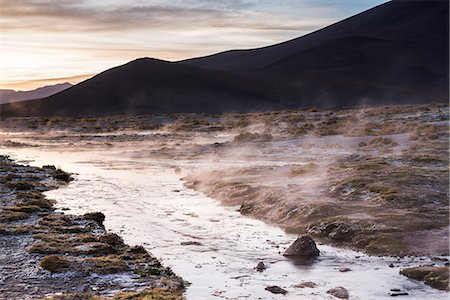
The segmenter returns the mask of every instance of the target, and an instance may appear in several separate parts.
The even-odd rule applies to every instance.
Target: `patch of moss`
[[[35,234],[33,238],[41,240],[48,243],[54,242],[59,243],[67,243],[71,245],[81,245],[87,243],[98,242],[110,245],[118,248],[125,247],[125,245],[122,238],[116,234],[112,233],[108,233],[104,234]]]
[[[63,273],[68,271],[70,267],[70,263],[67,259],[60,256],[54,255],[49,255],[44,257],[40,264],[41,267],[51,272],[52,273]]]
[[[118,257],[113,255],[106,256],[90,258],[86,258],[82,259],[81,264],[82,270],[86,270],[93,273],[102,274],[111,274],[123,272],[128,271],[129,269],[128,265],[122,260]]]
[[[145,268],[147,269],[137,270],[134,272],[139,275],[144,277],[151,276],[156,276],[161,274],[161,270],[156,268]]]
[[[12,225],[0,224],[0,235],[15,235],[28,234],[33,232],[34,228],[33,226],[29,225]]]
[[[377,255],[396,255],[401,256],[407,254],[407,249],[400,239],[398,237],[387,235],[380,235],[369,238],[365,247],[365,251],[370,254]]]
[[[424,281],[424,283],[429,285],[434,288],[443,290],[447,290],[449,287],[449,266],[437,266],[428,265],[424,266],[421,266],[402,269],[399,273],[409,278]]]
[[[109,297],[105,297],[96,295],[89,293],[80,293],[57,295],[45,298],[47,300],[185,300],[185,298],[182,294],[182,291],[156,288],[154,289],[150,289],[138,292],[121,292],[115,295]]]
[[[114,296],[111,300],[183,300],[185,299],[181,291],[173,291],[161,289],[155,288],[157,289],[152,289],[139,292],[124,293],[120,293]]]
[[[42,242],[38,242],[31,246],[27,251],[31,253],[50,254],[59,254],[82,255],[89,255],[98,256],[116,253],[117,249],[108,244],[97,242],[85,242],[69,240],[70,241],[60,241]]]
[[[16,193],[16,198],[21,199],[40,199],[44,197],[41,192],[37,191],[20,191]]]
[[[124,247],[125,245],[125,244],[122,238],[118,235],[114,233],[105,233],[107,234],[98,235],[96,236],[99,242],[105,243],[115,247]]]
[[[3,223],[17,221],[26,219],[30,217],[30,214],[28,213],[23,212],[7,211],[4,210],[0,212],[0,223]]]
[[[20,206],[12,206],[4,208],[5,211],[20,212],[29,213],[40,212],[42,211],[41,207],[34,205],[24,205]]]
[[[30,183],[26,181],[11,181],[6,183],[6,186],[11,189],[20,190],[18,191],[30,190],[34,188],[34,186]]]

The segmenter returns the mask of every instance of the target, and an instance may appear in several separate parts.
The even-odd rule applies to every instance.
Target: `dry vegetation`
[[[300,164],[268,167],[225,168],[192,174],[185,178],[189,186],[204,192],[228,205],[239,205],[241,213],[257,217],[282,226],[289,232],[301,234],[307,233],[327,242],[364,250],[369,253],[380,255],[448,255],[448,194],[448,107],[439,105],[423,106],[385,107],[333,112],[287,112],[281,115],[267,114],[253,115],[255,123],[264,123],[269,128],[274,140],[287,140],[299,137],[305,141],[299,145],[300,149],[290,156]],[[289,155],[264,140],[248,138],[254,145],[251,154],[259,159],[268,159],[260,156],[261,151],[273,160],[280,152]],[[327,149],[336,148],[336,153],[327,157]],[[239,143],[242,135],[236,135],[234,142]],[[329,139],[333,136],[343,136],[348,138]],[[251,137],[258,136],[256,132]]]
[[[13,131],[31,131],[31,137],[18,141],[9,138],[2,146],[15,147],[44,143],[86,148],[95,146],[106,147],[129,147],[133,145],[144,145],[146,155],[167,161],[186,160],[200,163],[194,172],[176,169],[185,176],[186,185],[203,192],[227,205],[236,205],[242,214],[252,216],[282,227],[288,232],[311,235],[320,241],[361,250],[378,255],[449,255],[449,209],[449,107],[443,104],[419,105],[368,107],[335,111],[311,110],[215,115],[194,114],[156,115],[133,117],[119,116],[96,118],[54,118],[48,119],[28,118],[0,120],[0,127]],[[128,256],[131,249],[122,243],[118,237],[109,236],[104,232],[93,236],[91,226],[102,223],[94,220],[50,214],[52,203],[35,192],[36,182],[29,173],[25,179],[10,173],[0,177],[0,183],[16,191],[17,201],[2,203],[5,207],[0,213],[0,234],[33,234],[37,242],[28,251],[44,256],[44,266],[53,272],[77,271],[105,273],[128,270],[143,276],[153,276],[162,269],[156,263],[146,268],[139,267],[142,257]],[[48,231],[40,233],[36,226],[22,222],[37,215],[41,218],[36,223]],[[71,180],[55,169],[47,169],[47,175],[65,181]],[[423,280],[433,286],[442,281],[432,274]],[[142,130],[154,130],[152,135],[135,134]],[[207,168],[199,167],[206,161]]]

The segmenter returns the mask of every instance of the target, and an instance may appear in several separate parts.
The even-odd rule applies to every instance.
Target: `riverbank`
[[[285,297],[295,299],[321,299],[328,289],[341,285],[360,298],[377,298],[389,295],[391,289],[407,290],[410,299],[422,299],[431,295],[437,299],[447,297],[399,274],[401,269],[434,264],[447,275],[448,230],[448,107],[440,105],[413,106],[371,107],[338,111],[292,111],[220,116],[187,114],[128,117],[123,116],[79,119],[63,118],[42,119],[30,118],[3,120],[0,145],[19,159],[38,159],[41,164],[54,163],[80,175],[70,189],[57,189],[50,197],[58,200],[59,205],[81,215],[89,211],[103,211],[107,216],[108,227],[128,239],[129,244],[148,242],[146,248],[169,261],[170,265],[185,278],[194,283],[188,291],[193,299],[199,299],[199,295],[230,295],[238,299],[253,296],[269,297],[265,287],[276,284],[289,291]],[[311,265],[292,268],[292,262],[284,260],[278,253],[295,240],[297,234],[311,234],[318,243],[322,255]],[[297,289],[299,272],[303,279],[320,283],[310,291]],[[406,272],[413,279],[423,279],[432,284],[434,277],[419,271]],[[260,274],[253,269],[262,259],[270,266]],[[337,270],[356,264],[351,272],[342,273]],[[211,198],[218,200],[227,207],[219,209]],[[349,248],[378,256],[373,258],[362,253],[348,251]],[[443,289],[448,282],[443,277],[443,284],[435,285]],[[155,231],[162,239],[151,239]],[[245,216],[263,220],[267,225]],[[370,278],[381,278],[376,284]],[[205,273],[214,275],[214,282]]]
[[[0,291],[0,299],[80,299],[88,299],[100,296],[106,299],[121,299],[134,294],[134,299],[183,299],[184,282],[169,269],[164,266],[141,246],[127,246],[120,236],[106,231],[103,224],[105,217],[101,212],[88,213],[80,216],[70,215],[54,211],[54,201],[45,198],[43,192],[60,187],[72,180],[70,175],[52,166],[46,166],[42,168],[19,165],[4,156],[0,156],[0,192],[1,196],[0,227],[0,276],[1,280]]]

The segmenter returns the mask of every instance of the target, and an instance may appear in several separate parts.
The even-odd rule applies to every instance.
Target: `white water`
[[[241,215],[233,208],[220,206],[218,202],[184,187],[182,182],[172,169],[172,162],[148,159],[131,159],[121,152],[110,151],[106,153],[101,151],[81,152],[68,151],[60,152],[37,148],[33,149],[14,149],[2,151],[18,160],[26,160],[32,165],[53,164],[67,171],[77,173],[76,180],[65,187],[47,193],[48,197],[58,201],[57,208],[71,208],[70,213],[84,213],[90,211],[102,211],[106,216],[105,226],[112,231],[120,234],[129,244],[142,244],[164,263],[192,284],[187,290],[187,298],[192,300],[219,299],[337,299],[325,293],[328,289],[338,286],[345,286],[349,291],[352,299],[387,299],[391,288],[398,288],[409,293],[406,299],[448,299],[447,293],[435,290],[399,275],[399,267],[428,263],[430,260],[415,258],[399,260],[392,258],[372,258],[356,252],[320,245],[321,255],[317,261],[303,265],[279,255],[296,237],[285,233],[280,229]],[[270,285],[277,285],[289,291],[286,296],[274,295],[263,289]],[[292,286],[303,281],[315,281],[319,287],[299,289]],[[257,272],[254,268],[260,260],[270,266],[263,272]],[[203,246],[181,246],[180,241],[199,241]],[[349,267],[353,271],[343,273],[339,272],[340,267]],[[392,262],[395,268],[387,267]]]

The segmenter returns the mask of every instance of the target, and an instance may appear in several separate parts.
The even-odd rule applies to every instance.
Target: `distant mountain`
[[[44,98],[55,94],[67,89],[72,86],[71,84],[66,82],[67,83],[63,83],[54,85],[46,86],[32,90],[28,91],[17,91],[9,89],[0,89],[0,104],[29,100]]]
[[[425,103],[435,101],[448,101],[449,75],[449,1],[398,1],[391,1],[302,37],[276,45],[257,49],[229,51],[205,57],[192,59],[174,63],[153,59],[139,59],[104,72],[69,89],[44,99],[0,105],[0,116],[96,115],[121,114],[140,114],[158,112],[206,112],[210,113],[239,112],[306,107],[338,107],[371,104]]]

